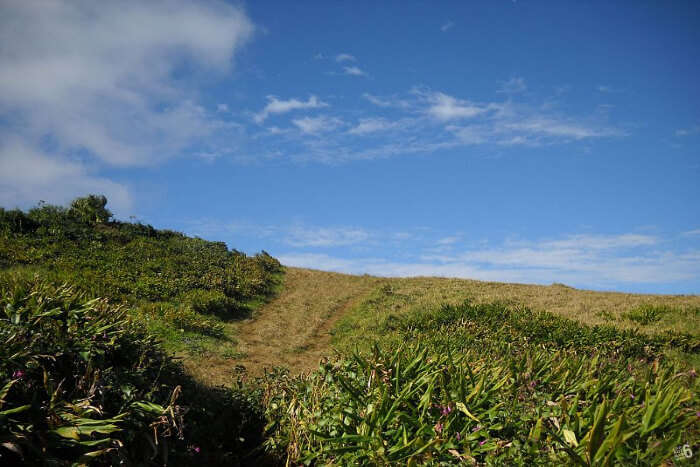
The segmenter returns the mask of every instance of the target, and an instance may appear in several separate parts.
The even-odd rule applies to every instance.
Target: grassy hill
[[[91,196],[74,200],[69,208],[43,204],[27,212],[0,209],[0,307],[4,312],[0,320],[0,461],[30,464],[48,462],[63,466],[75,462],[145,464],[208,462],[215,464],[227,459],[234,464],[260,443],[262,420],[258,396],[247,390],[204,386],[183,370],[181,362],[171,359],[172,352],[196,359],[207,358],[206,348],[230,354],[236,343],[228,333],[232,322],[249,315],[253,309],[268,300],[278,286],[282,272],[279,263],[264,252],[251,257],[220,244],[141,224],[112,221],[104,197]]]
[[[285,268],[265,252],[251,257],[216,243],[139,224],[112,221],[104,198],[92,196],[75,200],[68,209],[44,204],[27,212],[0,210],[0,365],[0,458],[32,464],[46,457],[57,463],[213,465],[305,464],[440,465],[669,465],[678,446],[697,452],[700,404],[696,369],[700,359],[700,297],[590,292],[561,285],[541,286],[433,278],[392,279]]]
[[[256,320],[241,326],[247,333],[256,332],[256,322],[266,323],[269,310],[280,330],[295,326],[309,311],[330,325],[317,323],[314,328],[329,330],[320,336],[308,331],[301,342],[331,342],[338,353],[336,359],[323,360],[317,370],[306,374],[318,352],[299,352],[299,342],[279,333],[268,347],[277,360],[292,368],[292,377],[268,377],[265,404],[272,433],[266,445],[290,459],[311,464],[432,465],[452,464],[537,465],[657,465],[671,462],[677,446],[698,450],[697,364],[700,347],[697,324],[700,296],[660,296],[582,291],[561,285],[537,286],[435,278],[392,279],[344,275],[288,268],[288,275],[295,274],[294,287],[315,291],[313,303],[332,302],[325,314],[306,303],[297,290],[284,289],[279,298],[260,310]],[[341,307],[331,298],[354,290]],[[253,373],[269,361],[250,359]],[[277,300],[286,303],[284,316],[274,312]],[[265,349],[253,347],[262,356]]]

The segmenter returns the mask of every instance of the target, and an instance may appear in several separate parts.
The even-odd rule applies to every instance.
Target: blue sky
[[[105,193],[116,215],[226,243],[247,253],[265,249],[286,264],[347,272],[397,276],[435,275],[547,284],[554,282],[595,289],[664,293],[700,293],[700,5],[696,2],[510,2],[248,2],[163,0],[151,2],[5,1],[0,7],[0,206],[28,208],[40,200],[61,204],[84,193]]]

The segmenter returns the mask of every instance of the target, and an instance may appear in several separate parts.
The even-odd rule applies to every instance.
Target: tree
[[[112,215],[112,213],[107,209],[105,207],[107,203],[107,198],[102,195],[87,195],[89,196],[77,198],[71,202],[71,206],[69,210],[70,214],[85,223],[92,224],[108,222]]]

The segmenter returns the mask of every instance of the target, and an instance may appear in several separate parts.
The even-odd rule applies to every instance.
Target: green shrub
[[[389,314],[381,325],[381,346],[322,365],[316,372],[295,378],[277,377],[268,379],[265,393],[270,435],[266,448],[291,462],[318,465],[438,465],[461,464],[496,465],[658,465],[672,459],[675,446],[696,442],[700,425],[698,417],[697,374],[663,359],[663,353],[669,348],[698,353],[697,337],[678,334],[647,336],[606,326],[588,326],[559,316],[502,303],[482,304],[467,303],[399,316]]]
[[[218,290],[211,290],[195,289],[186,293],[181,297],[182,303],[190,306],[192,310],[198,313],[218,316],[222,319],[235,319],[247,316],[249,310],[243,305],[234,299],[226,296],[224,293]]]
[[[673,448],[693,439],[698,427],[693,375],[678,375],[676,367],[640,367],[634,360],[618,362],[533,348],[513,354],[506,344],[484,352],[477,348],[458,353],[438,353],[428,345],[419,344],[384,352],[378,348],[367,358],[358,355],[340,362],[322,364],[317,373],[292,379],[274,378],[269,382],[267,406],[272,436],[267,442],[268,449],[288,457],[289,462],[318,465],[446,465],[450,464],[525,465],[658,465],[673,457]]]
[[[642,325],[649,325],[660,321],[664,314],[672,312],[673,309],[665,305],[660,305],[644,304],[622,315],[624,318]]]
[[[87,300],[68,286],[56,287],[38,279],[28,281],[5,273],[0,280],[0,453],[5,461],[38,464],[66,465],[73,462],[128,463],[147,463],[151,460],[167,458],[168,445],[164,439],[181,434],[183,409],[178,405],[179,388],[164,383],[161,379],[178,372],[178,367],[160,351],[154,340],[129,323],[122,308],[109,305],[105,300]]]
[[[107,203],[107,198],[102,195],[89,195],[85,197],[77,198],[71,202],[71,205],[68,214],[74,217],[80,221],[87,224],[106,223],[112,217],[112,213],[105,207]]]
[[[156,318],[171,324],[176,328],[185,331],[190,331],[209,336],[220,337],[224,337],[224,327],[222,323],[210,317],[202,315],[192,310],[189,306],[174,304],[167,302],[157,302],[155,303],[147,303],[138,308],[141,314],[147,316]]]

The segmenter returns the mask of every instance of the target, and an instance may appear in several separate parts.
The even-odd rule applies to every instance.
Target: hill
[[[102,196],[75,199],[69,208],[41,205],[27,212],[0,209],[0,395],[0,455],[27,464],[46,458],[59,465],[75,462],[103,464],[249,465],[286,463],[402,465],[489,464],[512,465],[657,465],[671,462],[675,454],[697,451],[699,427],[696,365],[700,360],[700,297],[591,292],[560,285],[542,286],[434,278],[397,279],[347,275],[282,266],[266,252],[251,257],[216,243],[140,224],[113,221]]]

